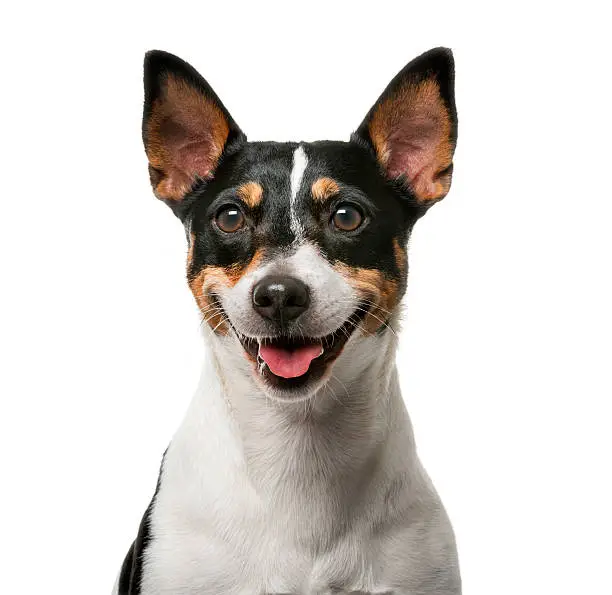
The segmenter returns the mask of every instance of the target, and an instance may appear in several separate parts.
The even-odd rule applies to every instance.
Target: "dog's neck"
[[[332,375],[328,381],[313,397],[297,402],[279,402],[267,396],[251,370],[244,367],[244,357],[213,343],[212,358],[219,382],[220,394],[225,402],[238,439],[242,446],[245,463],[252,479],[263,486],[272,486],[275,479],[292,465],[299,465],[304,476],[305,466],[316,465],[319,471],[312,469],[314,474],[325,468],[338,474],[355,474],[365,465],[369,464],[373,452],[384,443],[398,414],[397,409],[403,409],[395,362],[397,339],[391,331],[378,336],[361,337],[348,346],[334,366]]]
[[[231,344],[211,339],[200,384],[186,415],[167,452],[164,467],[168,486],[172,486],[172,498],[179,498],[186,515],[194,507],[194,514],[200,515],[210,506],[229,523],[246,514],[261,518],[282,530],[291,531],[296,539],[317,548],[332,540],[338,527],[346,524],[367,493],[379,493],[383,484],[417,463],[410,422],[400,392],[395,359],[396,340],[391,332],[384,335],[360,338],[348,345],[334,366],[334,375],[318,394],[305,401],[289,403],[275,401],[264,393],[244,356]]]

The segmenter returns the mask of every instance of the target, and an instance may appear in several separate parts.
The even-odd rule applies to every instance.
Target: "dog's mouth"
[[[234,330],[249,359],[255,363],[259,374],[274,387],[280,389],[296,389],[321,378],[333,361],[337,358],[348,341],[368,312],[367,306],[360,304],[353,314],[335,331],[323,337],[296,337],[281,335],[274,337],[259,338],[247,337]]]

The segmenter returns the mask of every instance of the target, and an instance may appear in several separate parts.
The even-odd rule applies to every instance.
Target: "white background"
[[[190,61],[210,82],[251,140],[346,139],[394,74],[415,55],[440,44],[455,49],[460,130],[451,194],[417,225],[410,250],[411,271],[399,365],[421,455],[444,500],[456,528],[466,595],[611,593],[610,397],[612,212],[609,17],[593,3],[387,3],[244,3],[200,2],[188,5],[168,0],[163,3],[23,3],[2,9],[0,253],[2,259],[1,356],[0,593],[108,594],[154,488],[160,458],[195,388],[202,354],[198,315],[184,279],[185,241],[180,222],[151,194],[140,136],[143,52],[153,48],[166,49]]]

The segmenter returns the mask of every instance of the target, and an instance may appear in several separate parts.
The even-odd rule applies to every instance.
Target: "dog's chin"
[[[313,337],[303,336],[297,337],[280,334],[273,337],[248,337],[232,327],[243,349],[245,357],[252,363],[254,376],[266,394],[275,400],[295,402],[311,398],[330,377],[333,365],[342,352],[346,344],[358,330],[360,323],[367,313],[367,307],[361,304],[344,323],[334,331],[322,337]],[[309,354],[299,358],[294,354]]]

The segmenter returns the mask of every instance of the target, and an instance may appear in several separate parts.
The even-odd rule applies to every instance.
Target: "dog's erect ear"
[[[354,141],[367,143],[373,150],[386,176],[391,179],[399,179],[407,182],[419,203],[428,205],[444,197],[448,192],[451,184],[452,162],[457,136],[457,118],[454,97],[454,64],[452,52],[445,48],[437,48],[429,51],[409,63],[390,83],[352,137]]]
[[[192,188],[196,181],[210,179],[224,151],[246,139],[212,89],[194,68],[177,57],[162,51],[151,51],[146,54],[144,62],[144,81],[145,93],[142,129],[144,145],[149,162],[149,173],[155,195],[172,205],[177,205]]]

